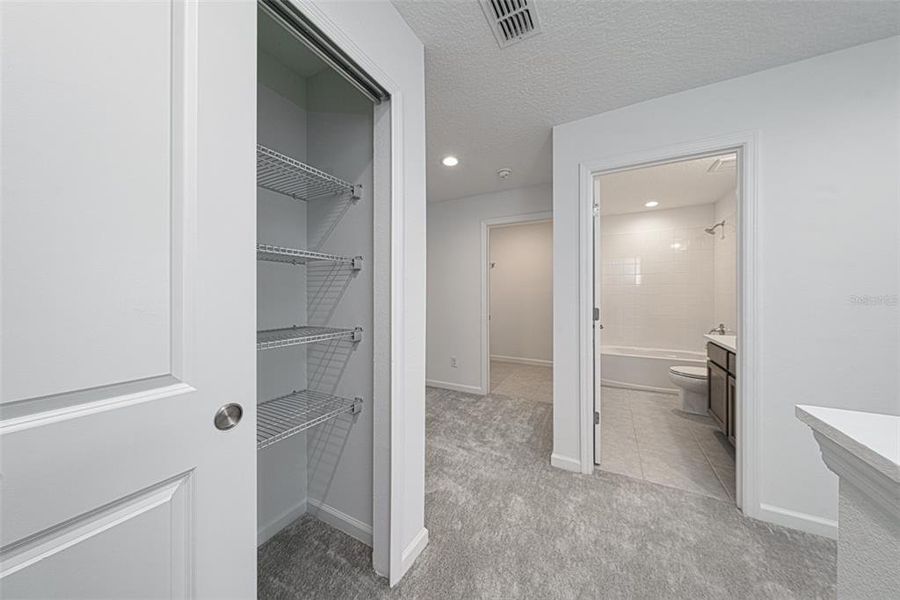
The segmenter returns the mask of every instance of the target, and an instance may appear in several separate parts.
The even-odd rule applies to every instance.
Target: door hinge
[[[593,310],[593,321],[599,321],[600,319],[600,310],[598,307],[594,307]]]
[[[600,415],[599,411],[594,411],[594,425],[599,425],[600,423]]]

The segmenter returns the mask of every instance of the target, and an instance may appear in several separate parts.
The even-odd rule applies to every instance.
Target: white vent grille
[[[494,35],[501,49],[524,39],[540,33],[540,24],[532,0],[479,0]]]

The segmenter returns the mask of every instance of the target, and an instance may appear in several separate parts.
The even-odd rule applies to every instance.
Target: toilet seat
[[[705,367],[689,366],[677,365],[669,367],[671,373],[685,377],[696,379],[707,379],[707,371]]]

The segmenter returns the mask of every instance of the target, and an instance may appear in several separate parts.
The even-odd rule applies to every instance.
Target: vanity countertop
[[[729,351],[737,354],[736,341],[736,335],[731,335],[704,334],[704,337],[708,340]]]
[[[796,416],[814,430],[872,467],[895,482],[900,483],[900,416],[823,407],[803,405],[796,405]]]

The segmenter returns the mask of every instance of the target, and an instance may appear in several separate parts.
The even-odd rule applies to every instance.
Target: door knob
[[[241,405],[236,403],[231,403],[221,406],[216,412],[214,418],[214,423],[216,428],[223,431],[231,429],[239,423],[242,417],[243,411]]]

